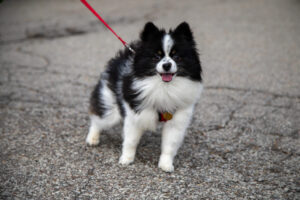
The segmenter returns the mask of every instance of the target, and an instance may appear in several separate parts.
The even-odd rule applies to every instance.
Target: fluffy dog
[[[185,132],[190,122],[193,112],[194,106],[200,96],[202,89],[201,65],[192,32],[188,24],[184,22],[179,25],[173,30],[167,32],[163,29],[157,28],[152,22],[148,22],[141,33],[138,41],[132,43],[130,46],[134,49],[135,53],[133,53],[127,49],[122,50],[112,59],[108,63],[105,71],[102,73],[99,81],[91,95],[90,104],[90,116],[91,122],[88,135],[85,141],[90,145],[99,145],[100,133],[123,120],[124,125],[123,130],[123,139],[122,154],[120,158],[119,163],[123,165],[128,165],[134,161],[137,146],[142,135],[145,130],[150,130],[155,131],[161,117],[167,115],[169,120],[164,119],[164,123],[162,131],[162,150],[158,165],[163,171],[170,172],[174,171],[173,160],[184,138]]]

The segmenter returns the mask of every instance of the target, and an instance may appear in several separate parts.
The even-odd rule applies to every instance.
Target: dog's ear
[[[183,22],[177,26],[173,33],[175,37],[176,36],[182,37],[183,36],[186,40],[191,41],[193,41],[193,35],[189,25],[187,22]]]
[[[151,22],[147,22],[149,23],[146,23],[142,32],[140,36],[140,38],[144,41],[148,41],[150,37],[156,35],[158,32],[159,34],[159,29]]]

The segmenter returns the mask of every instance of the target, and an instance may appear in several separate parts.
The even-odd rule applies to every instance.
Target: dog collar
[[[161,122],[165,122],[170,120],[174,117],[173,116],[172,114],[168,112],[163,112],[165,113],[158,113],[159,117],[159,121]]]

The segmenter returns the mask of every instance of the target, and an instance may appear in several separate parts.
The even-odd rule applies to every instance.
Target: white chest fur
[[[135,80],[132,88],[140,92],[139,99],[142,102],[139,108],[143,110],[144,109],[152,109],[158,111],[164,112],[166,111],[170,112],[174,112],[175,110],[187,107],[195,103],[200,95],[203,88],[202,84],[199,82],[190,80],[186,78],[180,77],[176,77],[170,82],[162,82],[160,75],[155,76],[139,80]]]

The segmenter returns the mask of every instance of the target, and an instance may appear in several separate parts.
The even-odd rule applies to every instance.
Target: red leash
[[[81,1],[95,16],[110,30],[122,43],[122,44],[132,52],[135,53],[135,52],[121,37],[117,35],[117,33],[105,22],[102,18],[91,6],[86,0],[81,0]]]

